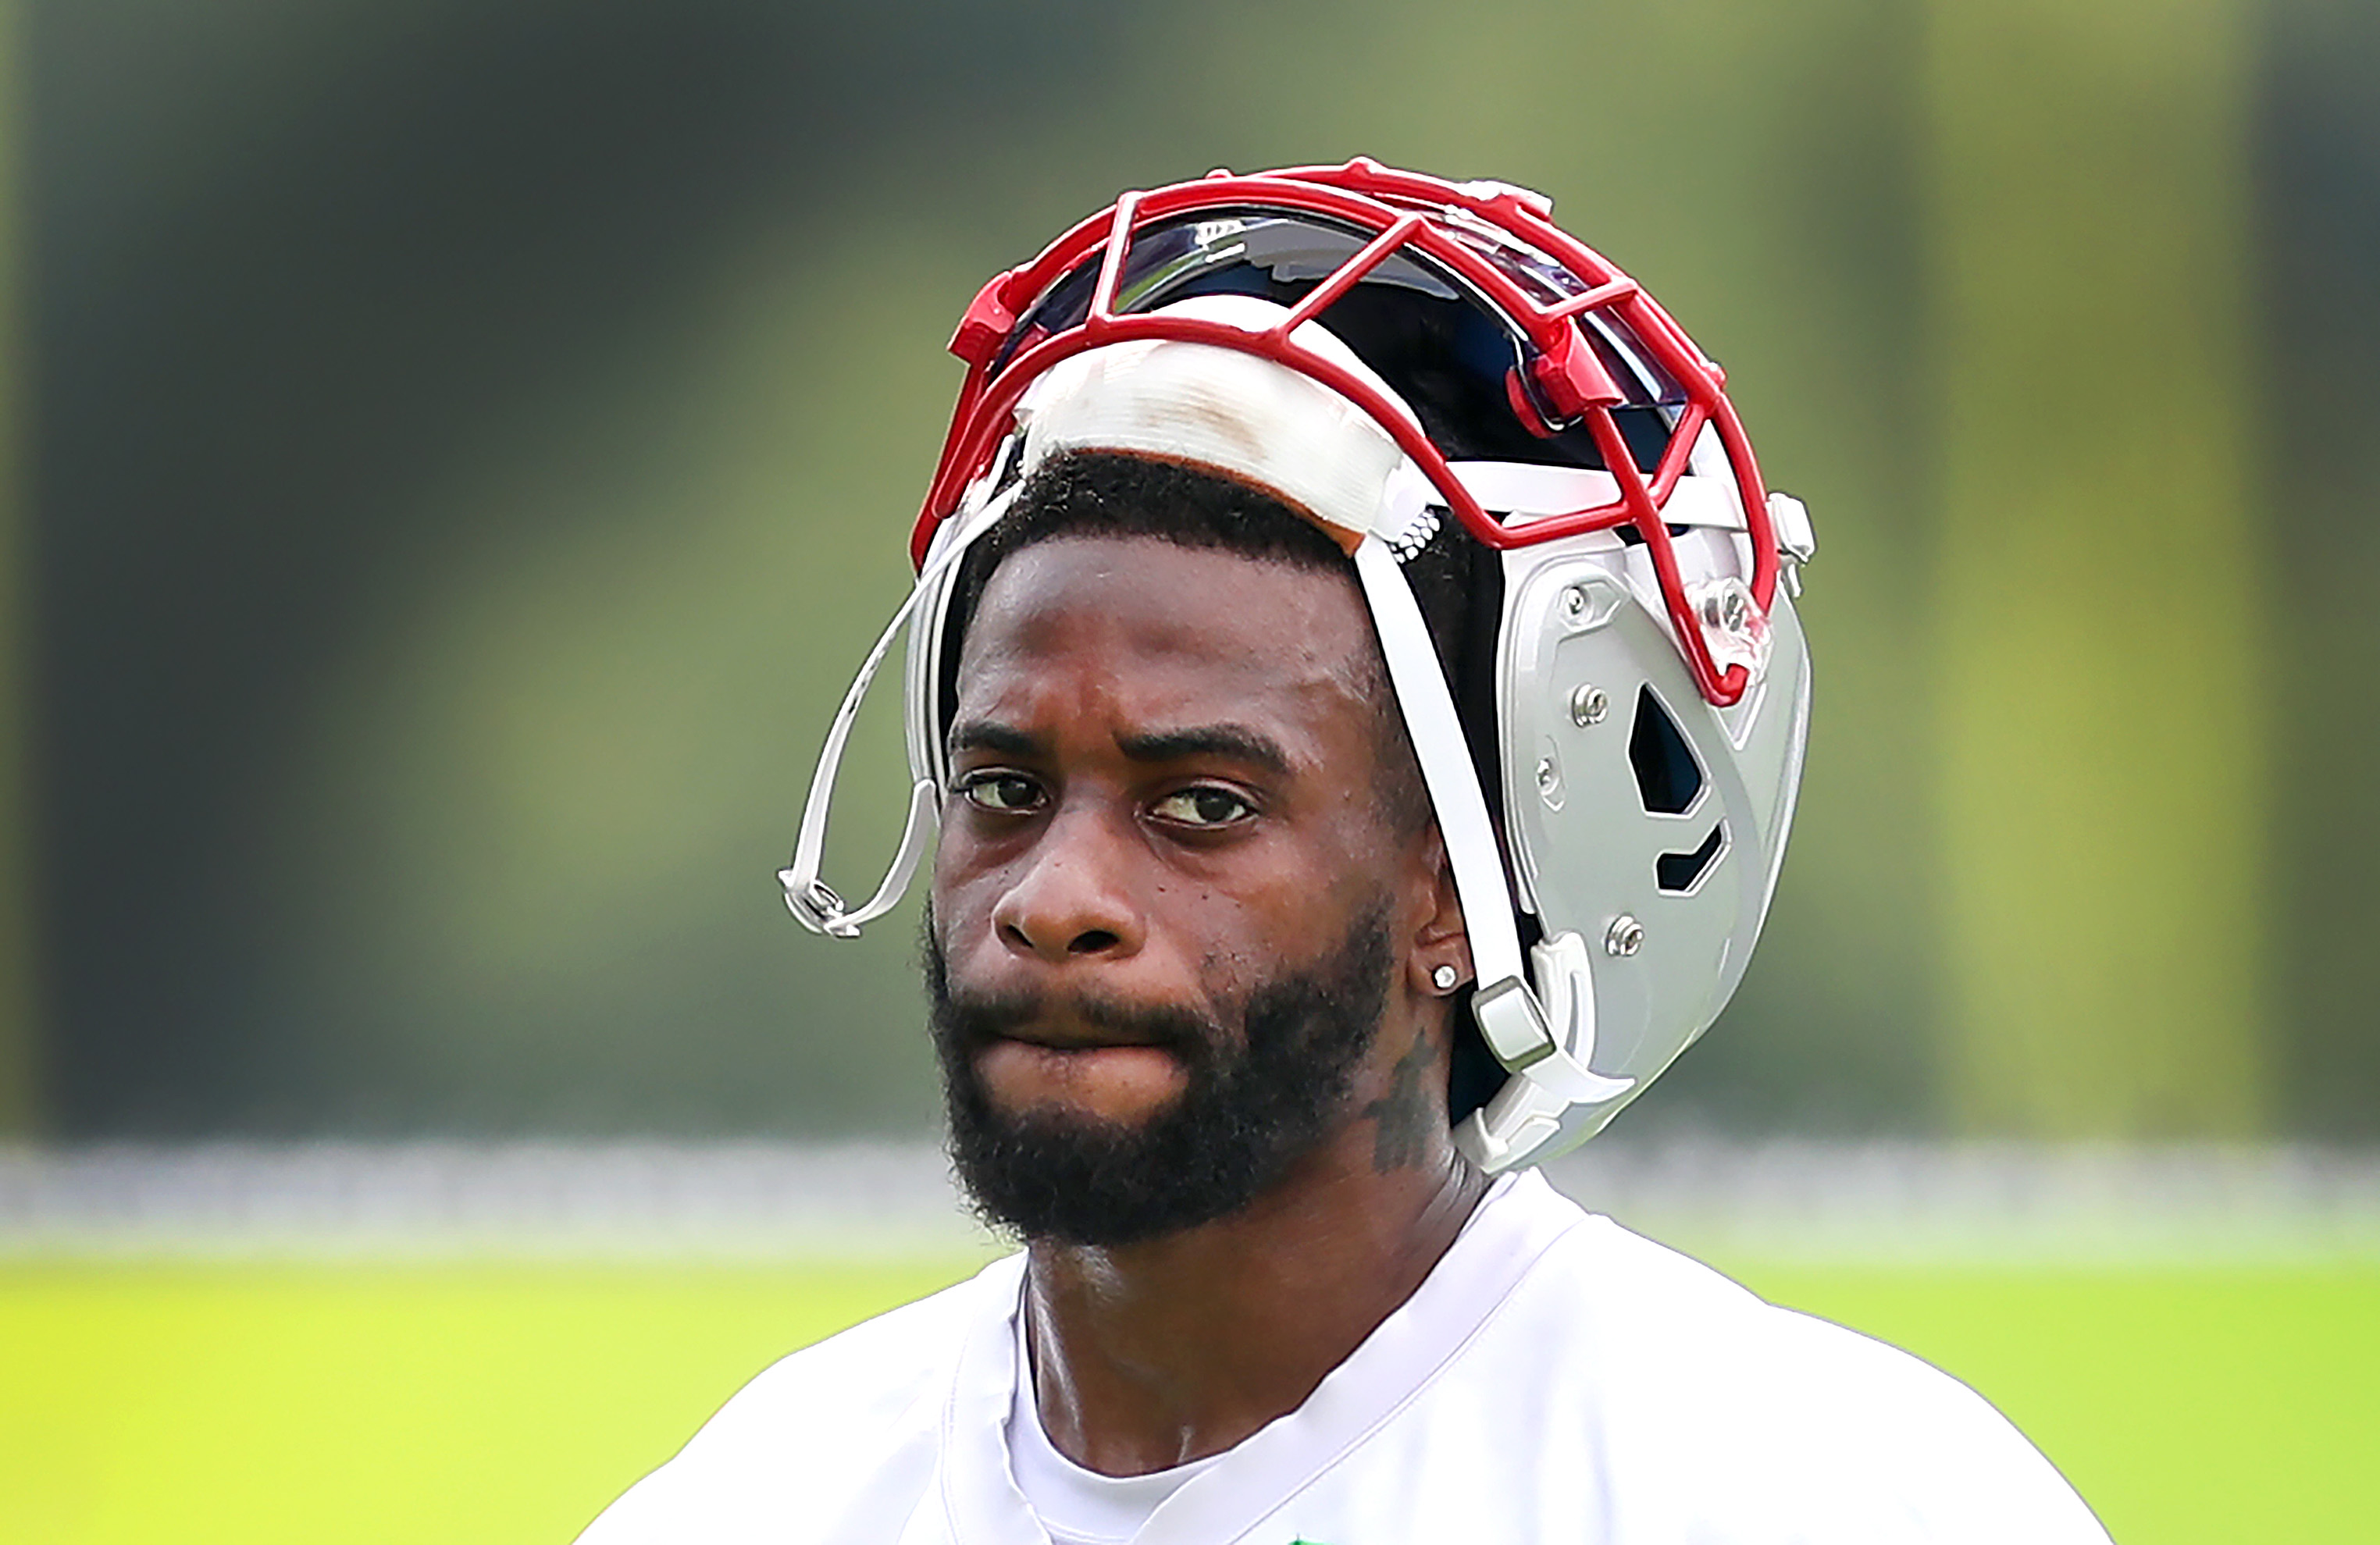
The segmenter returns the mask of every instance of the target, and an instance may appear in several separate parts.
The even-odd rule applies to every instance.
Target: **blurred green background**
[[[1128,186],[1354,153],[1535,185],[1722,358],[1771,480],[1808,501],[1822,536],[1803,606],[1820,679],[1803,813],[1767,938],[1729,1016],[1621,1124],[1624,1134],[2380,1141],[2380,8],[2364,0],[1692,0],[1619,6],[757,0],[0,0],[0,1139],[922,1136],[934,1120],[906,914],[843,947],[800,934],[773,887],[832,703],[905,582],[903,542],[959,376],[941,345],[976,284]],[[963,1259],[773,1266],[128,1261],[0,1258],[0,1539],[563,1539],[771,1356],[964,1270]],[[1885,1334],[1970,1379],[2037,1438],[2126,1540],[2372,1539],[2380,1287],[2366,1257],[2127,1267],[1815,1263],[1715,1253],[1757,1289]],[[831,874],[873,876],[904,795],[894,715],[879,706],[852,765]]]
[[[904,583],[903,539],[959,374],[940,348],[975,284],[1129,185],[1357,153],[1547,189],[1574,229],[1639,275],[1726,365],[1772,481],[1808,501],[1823,539],[1803,605],[1821,678],[1803,819],[1767,940],[1727,1020],[1629,1118],[1636,1130],[2143,1137],[2380,1137],[2380,532],[2368,515],[2380,478],[2380,10],[2364,0],[1766,0],[1501,6],[581,0],[76,0],[11,9],[5,109],[6,508],[0,561],[0,1125],[33,1136],[922,1133],[935,1106],[903,922],[830,948],[784,919],[772,885],[832,702]],[[875,874],[902,791],[893,715],[869,721],[832,873]]]

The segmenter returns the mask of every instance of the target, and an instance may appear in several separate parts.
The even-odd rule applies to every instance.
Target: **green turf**
[[[1766,1269],[1738,1264],[1735,1273],[1771,1299],[1808,1309],[1925,1356],[1989,1396],[2062,1468],[2121,1545],[2190,1545],[2254,1541],[2372,1545],[2380,1534],[2380,1264],[2169,1269]]]
[[[965,1261],[895,1266],[663,1268],[11,1265],[0,1269],[0,1540],[11,1545],[176,1542],[559,1541],[674,1446],[743,1379],[777,1354],[961,1274]],[[2380,1431],[2380,1268],[2068,1270],[1767,1267],[1729,1262],[1760,1291],[1908,1346],[1973,1382],[2016,1418],[2074,1479],[2125,1545],[2380,1540],[2380,1491],[2369,1475]]]

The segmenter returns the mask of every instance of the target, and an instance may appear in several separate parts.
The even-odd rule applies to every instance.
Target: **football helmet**
[[[1809,665],[1792,599],[1815,540],[1801,504],[1767,489],[1718,368],[1633,280],[1553,223],[1548,199],[1505,184],[1450,182],[1360,160],[1130,192],[979,292],[951,343],[968,370],[911,546],[919,578],[866,659],[830,730],[783,886],[789,909],[814,932],[849,937],[900,899],[936,820],[951,685],[945,632],[959,560],[1002,517],[1033,467],[1069,450],[1138,453],[1200,465],[1266,489],[1314,520],[1350,554],[1441,831],[1477,974],[1467,1006],[1491,1075],[1454,1116],[1459,1148],[1490,1172],[1550,1156],[1597,1131],[1714,1020],[1741,979],[1772,895],[1796,796],[1807,718]],[[849,906],[819,875],[833,779],[860,700],[905,626],[911,808],[896,859],[868,901]],[[1467,552],[1474,606],[1493,621],[1492,658],[1451,679],[1404,568],[1432,546]]]

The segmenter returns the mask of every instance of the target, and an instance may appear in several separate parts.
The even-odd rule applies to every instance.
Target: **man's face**
[[[1111,1244],[1190,1225],[1237,1209],[1344,1121],[1430,880],[1413,881],[1422,838],[1393,829],[1382,796],[1378,668],[1353,582],[1318,571],[1141,538],[1064,537],[1031,546],[1005,561],[983,593],[961,654],[929,948],[937,1037],[950,1082],[954,1153],[981,1206],[1027,1233]]]

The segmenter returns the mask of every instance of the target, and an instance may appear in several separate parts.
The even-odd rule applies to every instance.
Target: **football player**
[[[1985,1401],[1913,1358],[1786,1310],[1561,1198],[1529,1166],[1597,1132],[1714,1020],[1740,979],[1775,886],[1803,756],[1809,670],[1792,598],[1814,539],[1801,506],[1767,490],[1718,369],[1636,284],[1554,224],[1545,199],[1501,184],[1448,182],[1357,161],[1131,193],[982,289],[953,341],[969,370],[911,549],[919,575],[833,721],[783,887],[810,929],[847,937],[893,905],[935,830],[926,970],[958,1174],[979,1209],[1025,1245],[970,1281],[784,1359],[598,1520],[589,1541],[1190,1545],[1397,1542],[2089,1541],[2106,1537],[2057,1472]],[[905,628],[912,804],[892,872],[856,907],[820,877],[826,814],[847,731],[871,678]]]

